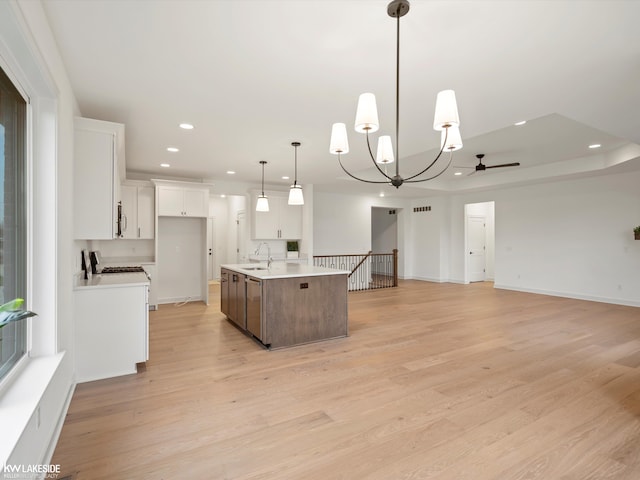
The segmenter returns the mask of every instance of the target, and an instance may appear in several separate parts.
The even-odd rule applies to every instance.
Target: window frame
[[[31,309],[33,286],[32,278],[33,274],[32,264],[33,240],[33,143],[34,139],[33,130],[33,118],[32,103],[25,89],[4,59],[0,55],[0,67],[18,93],[25,102],[24,128],[23,165],[24,209],[25,234],[24,255],[24,293],[25,301],[24,308]],[[24,352],[0,378],[0,394],[26,366],[32,354],[33,336],[32,317],[21,320],[24,326]]]

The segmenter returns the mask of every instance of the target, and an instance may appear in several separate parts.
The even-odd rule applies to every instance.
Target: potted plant
[[[637,226],[633,229],[634,233],[635,240],[640,240],[640,226]]]
[[[295,241],[287,241],[287,258],[299,258],[299,251],[298,242],[297,240]]]

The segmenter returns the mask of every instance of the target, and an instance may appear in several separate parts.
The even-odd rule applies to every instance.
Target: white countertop
[[[104,274],[99,274],[93,275],[89,280],[79,279],[77,282],[74,289],[79,290],[89,288],[117,287],[126,286],[149,285],[150,282],[146,274],[141,272],[139,273],[126,273]]]
[[[312,276],[337,275],[351,273],[347,270],[341,270],[304,264],[286,263],[272,263],[270,268],[267,269],[266,263],[234,264],[221,265],[221,267],[227,269],[262,280],[281,278],[286,278]]]

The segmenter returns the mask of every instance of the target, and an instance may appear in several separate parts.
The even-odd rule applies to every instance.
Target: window
[[[0,304],[18,298],[26,298],[27,247],[26,206],[27,201],[26,174],[26,102],[4,71],[0,68]],[[27,319],[5,325],[0,330],[0,379],[5,376],[22,356],[26,353],[27,341]]]

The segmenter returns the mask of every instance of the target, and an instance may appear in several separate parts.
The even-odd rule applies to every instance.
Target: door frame
[[[464,256],[464,284],[470,284],[469,261],[469,240],[468,221],[469,217],[473,217],[484,216],[486,224],[485,235],[485,281],[493,281],[495,277],[494,265],[495,259],[495,224],[496,220],[495,215],[495,201],[491,200],[484,202],[469,203],[464,205],[464,251],[462,252]]]

